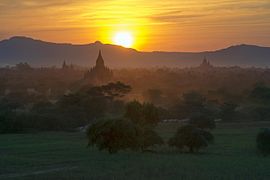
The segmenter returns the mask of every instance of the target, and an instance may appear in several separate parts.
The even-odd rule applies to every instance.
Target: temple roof
[[[101,53],[101,50],[99,50],[98,59],[97,57],[96,63],[96,67],[105,67],[104,61]]]

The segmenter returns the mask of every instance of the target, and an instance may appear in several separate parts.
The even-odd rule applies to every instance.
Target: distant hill
[[[68,63],[78,64],[84,66],[91,66],[94,64],[98,54],[98,50],[101,49],[104,58],[107,65],[114,68],[125,67],[161,67],[165,66],[170,67],[177,67],[198,66],[205,56],[213,65],[220,66],[246,66],[244,67],[252,66],[261,67],[270,66],[270,47],[263,47],[251,45],[238,45],[215,51],[197,52],[141,52],[136,50],[108,44],[103,44],[98,41],[94,43],[82,45],[78,45],[46,42],[25,37],[13,37],[6,40],[0,41],[0,66],[9,65],[13,65],[20,62],[27,62],[34,66],[61,66],[64,60]]]

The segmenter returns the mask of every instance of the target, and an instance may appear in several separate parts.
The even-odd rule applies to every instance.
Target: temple
[[[74,65],[72,64],[68,65],[65,60],[62,65],[62,69],[65,70],[73,70],[74,69]]]
[[[113,76],[113,72],[109,68],[105,66],[104,60],[102,56],[100,49],[99,52],[98,57],[96,61],[96,65],[86,72],[84,76],[84,79],[88,81],[93,84],[102,84],[107,82],[111,80]]]
[[[205,57],[203,60],[203,61],[199,67],[201,69],[205,70],[213,68],[213,67],[210,63]]]

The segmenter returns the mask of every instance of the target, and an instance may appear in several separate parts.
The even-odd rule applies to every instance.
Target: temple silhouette
[[[206,58],[205,56],[202,62],[199,67],[200,69],[205,70],[212,69],[213,67],[214,66],[210,64],[210,63]]]
[[[65,60],[62,65],[62,69],[65,70],[73,70],[74,69],[74,65],[71,63],[72,64],[68,65]]]
[[[99,53],[96,61],[96,65],[86,72],[84,76],[84,79],[88,81],[89,83],[94,84],[102,84],[107,82],[111,80],[113,76],[113,72],[109,68],[105,66],[104,60],[102,56],[101,50],[99,50]]]

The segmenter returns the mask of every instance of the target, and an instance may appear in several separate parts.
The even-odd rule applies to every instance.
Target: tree
[[[131,91],[131,86],[125,84],[119,81],[115,83],[110,83],[106,85],[102,86],[101,87],[101,91],[105,97],[107,97],[113,100],[117,98],[121,98],[123,97]]]
[[[151,146],[163,144],[163,140],[159,137],[157,133],[151,129],[144,128],[139,126],[130,120],[121,118],[115,119],[106,119],[95,123],[90,126],[87,131],[87,134],[89,141],[88,145],[96,145],[99,150],[106,150],[110,153],[115,153],[120,150],[124,150],[128,149],[137,151],[138,150],[144,151]]]
[[[94,86],[88,85],[82,88],[78,91],[74,93],[64,96],[59,100],[58,104],[61,110],[66,113],[70,113],[72,117],[74,114],[77,118],[88,119],[96,119],[104,117],[108,113],[112,112],[113,110],[118,112],[119,110],[123,108],[123,104],[121,102],[120,98],[123,98],[127,93],[131,91],[131,87],[120,82],[110,83],[105,85],[99,86]]]
[[[95,145],[97,146],[99,150],[106,150],[110,153],[115,153],[121,150],[129,149],[136,150],[139,148],[138,135],[139,137],[139,130],[137,126],[135,124],[128,120],[119,118],[120,119],[108,119],[96,122],[89,127],[87,131],[88,141],[89,139],[88,145]]]
[[[18,119],[14,114],[16,113],[11,111],[7,111],[5,112],[0,112],[0,134],[9,133],[15,133],[22,132],[23,130],[23,125],[21,119]]]
[[[179,118],[188,118],[192,116],[208,112],[205,106],[206,102],[206,101],[205,97],[200,94],[200,93],[195,91],[191,91],[184,94],[183,95],[182,100],[177,103],[174,108],[175,113],[178,119]]]
[[[131,91],[131,86],[125,84],[119,81],[117,82],[112,82],[105,85],[99,86],[86,86],[81,89],[81,92],[93,97],[100,97],[105,98],[112,101],[118,98],[122,98],[123,97]]]
[[[129,102],[126,106],[126,111],[124,116],[129,119],[133,121],[133,122],[142,126],[153,125],[155,125],[160,121],[158,108],[157,108],[152,104],[148,103],[144,103],[142,104],[137,101],[131,101],[133,102]]]
[[[264,128],[266,129],[262,129],[258,134],[256,140],[258,150],[264,155],[266,156],[266,155],[270,154],[270,129],[268,128]]]
[[[140,135],[138,136],[140,144],[139,145],[142,151],[143,151],[149,147],[155,145],[159,145],[163,144],[163,140],[162,139],[153,129],[154,125],[155,127],[159,121],[160,121],[158,109],[152,104],[148,103],[144,103],[142,104],[137,101],[131,101],[133,102],[129,102],[126,106],[125,118],[129,119],[139,127],[140,131]]]
[[[260,121],[264,121],[269,119],[270,115],[270,88],[264,84],[262,83],[258,83],[260,84],[256,84],[256,85],[252,91],[251,90],[250,96],[253,101],[255,105],[254,111],[255,119]]]
[[[140,128],[140,137],[139,135],[140,139],[139,141],[140,145],[140,149],[143,151],[144,151],[148,148],[155,145],[160,145],[164,144],[164,142],[162,138],[151,128]]]
[[[125,110],[125,114],[124,116],[129,119],[135,123],[143,123],[140,121],[143,121],[143,117],[142,110],[143,107],[141,103],[135,100],[135,101],[130,102],[126,104]]]
[[[253,99],[261,103],[265,103],[269,104],[270,102],[270,88],[264,84],[262,83],[258,83],[258,85],[257,83],[252,91],[251,90],[250,97]]]
[[[200,148],[205,147],[207,147],[209,142],[211,142],[213,139],[213,135],[212,137],[211,133],[195,127],[191,125],[185,125],[177,129],[176,133],[173,137],[169,139],[169,143],[168,141],[169,146],[173,146],[179,148],[177,149],[182,149],[186,147],[188,148],[190,153],[197,152]]]

